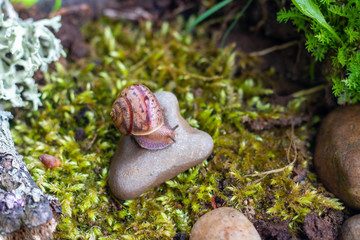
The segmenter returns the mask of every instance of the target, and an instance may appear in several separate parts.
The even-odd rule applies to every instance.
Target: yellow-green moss
[[[76,63],[68,63],[66,69],[59,64],[46,75],[46,85],[41,88],[44,107],[34,112],[20,111],[14,122],[12,131],[18,151],[22,154],[34,179],[44,191],[61,199],[64,214],[57,228],[56,237],[64,239],[163,239],[173,238],[176,233],[189,232],[199,216],[211,209],[211,197],[216,195],[225,200],[225,204],[243,210],[250,207],[254,209],[256,218],[265,220],[276,219],[291,219],[290,226],[295,234],[305,215],[312,211],[321,212],[328,208],[342,209],[341,204],[326,193],[324,189],[313,184],[314,174],[300,182],[295,182],[292,161],[298,169],[307,169],[312,160],[308,148],[308,138],[313,132],[313,122],[294,128],[290,126],[255,132],[244,126],[244,122],[255,120],[269,121],[300,116],[306,101],[303,96],[296,98],[285,107],[267,103],[272,90],[261,87],[261,82],[269,77],[269,73],[256,72],[256,61],[237,52],[230,46],[224,49],[216,49],[204,30],[199,27],[193,37],[187,36],[185,44],[181,42],[184,25],[181,18],[172,24],[164,23],[158,31],[148,21],[138,26],[126,22],[114,23],[105,20],[87,25],[84,31],[93,49],[92,56]],[[178,97],[183,115],[191,125],[199,128],[213,135],[215,145],[213,153],[209,159],[133,200],[120,201],[113,198],[107,185],[108,166],[120,135],[112,125],[109,113],[112,103],[124,87],[133,83],[145,84],[154,91],[166,90],[171,91]],[[51,154],[61,159],[62,166],[53,170],[45,170],[37,156],[44,153]],[[75,134],[79,126],[85,130],[85,139],[76,142]],[[252,174],[287,167],[281,171],[257,176]]]

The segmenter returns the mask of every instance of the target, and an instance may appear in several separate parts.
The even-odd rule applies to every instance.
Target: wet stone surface
[[[167,92],[159,92],[155,94],[161,106],[163,112],[165,124],[171,127],[178,125],[180,126],[175,130],[176,134],[176,143],[162,150],[147,150],[140,147],[131,136],[122,136],[120,140],[115,154],[110,165],[109,176],[109,185],[112,192],[116,197],[123,200],[132,199],[137,197],[146,191],[170,179],[196,165],[199,164],[211,154],[213,147],[213,141],[210,135],[202,131],[192,128],[181,116],[177,99],[174,94]]]
[[[320,180],[329,191],[333,193],[339,198],[348,206],[355,209],[360,209],[360,127],[360,105],[354,105],[352,106],[340,107],[331,112],[323,121],[318,134],[314,158],[314,165]]]
[[[238,240],[242,239],[251,240],[259,240],[261,239],[258,233],[252,223],[246,218],[244,214],[233,208],[227,207],[222,207],[211,211],[200,217],[194,225],[191,231],[190,236],[190,240]]]

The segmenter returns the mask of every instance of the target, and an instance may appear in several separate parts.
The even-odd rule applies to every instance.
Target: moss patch
[[[217,196],[225,200],[225,205],[242,210],[251,218],[275,221],[290,219],[290,227],[293,233],[297,234],[306,214],[313,211],[320,213],[329,208],[342,209],[341,204],[317,184],[313,172],[301,180],[296,172],[307,170],[312,160],[308,142],[313,133],[315,120],[308,122],[298,122],[295,128],[291,123],[304,113],[304,107],[309,103],[305,95],[299,94],[286,106],[270,104],[269,100],[272,90],[263,88],[261,83],[271,77],[271,73],[258,72],[255,67],[257,62],[235,51],[232,46],[218,50],[207,36],[206,29],[198,28],[192,37],[188,35],[183,44],[181,40],[184,24],[181,18],[172,24],[165,23],[156,31],[148,21],[136,26],[126,22],[114,23],[104,20],[88,25],[84,30],[94,50],[91,57],[75,63],[68,63],[66,69],[60,64],[46,75],[47,84],[41,89],[44,107],[34,112],[23,111],[18,113],[12,131],[17,148],[24,158],[35,181],[46,193],[53,194],[61,200],[64,213],[57,228],[56,237],[66,239],[141,239],[172,238],[177,233],[189,232],[195,221],[204,213],[211,210],[211,197]],[[178,97],[183,116],[190,124],[211,134],[215,143],[214,151],[209,159],[133,200],[120,201],[113,198],[107,186],[108,167],[120,135],[111,123],[110,114],[112,104],[123,88],[134,83],[146,84],[153,91],[167,90],[172,92]],[[45,153],[61,158],[62,166],[53,170],[46,170],[36,156]],[[251,131],[248,125],[256,121],[263,124],[276,122],[287,118],[287,124],[261,131]],[[85,139],[75,140],[80,128],[85,130]]]

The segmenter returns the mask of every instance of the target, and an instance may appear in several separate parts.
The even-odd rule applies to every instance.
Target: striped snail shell
[[[141,147],[152,150],[164,148],[174,143],[175,143],[175,133],[174,131],[178,126],[171,128],[163,123],[163,116],[160,105],[156,97],[146,86],[139,84],[133,84],[122,91],[120,95],[113,104],[111,112],[111,117],[115,126],[122,134],[127,136],[132,135]]]

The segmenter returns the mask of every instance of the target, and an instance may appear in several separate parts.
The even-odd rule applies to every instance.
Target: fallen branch
[[[51,239],[61,213],[61,206],[59,200],[52,196],[43,193],[39,187],[35,183],[27,169],[25,164],[22,160],[23,157],[16,151],[11,135],[8,120],[12,115],[8,112],[1,111],[0,114],[0,240],[21,239]]]

